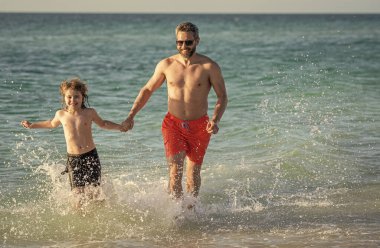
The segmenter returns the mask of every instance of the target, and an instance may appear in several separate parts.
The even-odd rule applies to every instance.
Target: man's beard
[[[178,49],[179,53],[185,58],[188,59],[195,53],[196,49],[196,47],[192,48],[182,49]]]

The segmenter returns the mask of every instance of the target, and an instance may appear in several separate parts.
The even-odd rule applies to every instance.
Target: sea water
[[[380,19],[380,15],[158,15],[38,14],[0,14],[0,136],[0,246],[9,247],[148,247],[376,247],[380,245]],[[105,119],[120,123],[125,119],[140,89],[149,79],[160,60],[176,53],[175,26],[182,21],[192,21],[200,28],[200,43],[196,51],[215,60],[222,69],[230,101],[220,124],[220,132],[212,137],[202,168],[202,184],[199,198],[194,211],[183,211],[182,203],[171,200],[167,193],[168,173],[160,130],[162,120],[167,110],[166,85],[156,91],[146,106],[135,118],[135,127],[127,133],[102,130],[95,125],[93,133],[102,164],[102,203],[88,203],[84,212],[75,211],[70,204],[71,193],[67,177],[60,174],[66,164],[66,150],[62,128],[49,130],[23,129],[19,124],[21,120],[37,121],[50,119],[61,106],[59,83],[66,78],[79,77],[89,84],[89,103]],[[211,90],[209,101],[209,116],[213,113],[216,97]]]

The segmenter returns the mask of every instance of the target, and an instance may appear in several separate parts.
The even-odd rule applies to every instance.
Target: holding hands
[[[126,120],[121,123],[122,129],[123,130],[120,130],[125,132],[132,129],[134,125],[134,121],[133,118],[129,117]]]

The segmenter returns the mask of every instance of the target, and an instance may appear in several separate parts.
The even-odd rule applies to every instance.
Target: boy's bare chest
[[[85,115],[74,115],[70,116],[66,116],[65,120],[63,122],[66,127],[72,129],[80,129],[88,127],[91,125],[91,121],[89,117]]]

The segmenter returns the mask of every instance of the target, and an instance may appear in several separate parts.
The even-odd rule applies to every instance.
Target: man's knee
[[[172,156],[167,158],[167,162],[169,165],[170,167],[172,164],[177,165],[183,165],[184,163],[184,162],[186,155],[185,151],[182,151]]]

